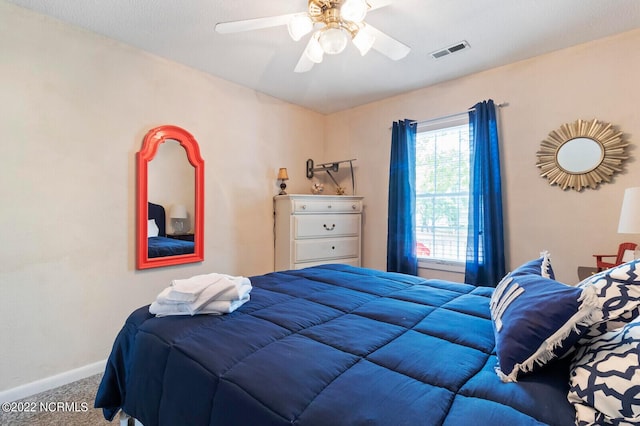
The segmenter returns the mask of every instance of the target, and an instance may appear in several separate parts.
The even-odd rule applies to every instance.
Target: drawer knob
[[[323,226],[326,230],[331,231],[335,228],[335,224],[332,224],[329,228],[329,226],[326,225],[328,224],[324,224]]]
[[[328,209],[331,209],[332,207],[332,205],[328,205]]]
[[[332,246],[332,250],[335,250],[335,246]]]
[[[303,205],[301,206],[302,210],[306,210],[306,205]]]
[[[357,208],[357,207],[354,203],[352,206],[353,211],[354,210],[358,209]]]

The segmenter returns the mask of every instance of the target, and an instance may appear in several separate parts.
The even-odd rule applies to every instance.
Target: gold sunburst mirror
[[[623,140],[622,132],[616,131],[611,124],[602,122],[595,119],[591,121],[579,120],[572,123],[563,124],[560,128],[550,132],[549,136],[541,144],[540,149],[537,153],[537,165],[541,170],[541,176],[547,178],[550,185],[558,185],[562,190],[571,189],[579,191],[585,188],[596,189],[601,182],[610,182],[612,175],[622,170],[622,164],[628,157],[624,149],[629,145]]]

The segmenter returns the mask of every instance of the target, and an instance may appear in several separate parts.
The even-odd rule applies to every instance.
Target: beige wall
[[[103,360],[107,357],[117,332],[132,309],[151,302],[171,279],[207,272],[253,275],[273,271],[273,233],[272,196],[278,193],[276,178],[278,167],[288,167],[292,191],[308,190],[303,166],[308,157],[322,157],[324,120],[323,116],[40,16],[0,1],[0,127],[4,138],[0,150],[0,378],[0,391]],[[185,128],[198,140],[205,163],[205,263],[143,271],[134,269],[134,229],[135,155],[147,130],[162,124],[174,124]]]
[[[364,265],[383,270],[386,266],[386,241],[390,128],[392,121],[406,118],[422,120],[463,111],[480,101],[491,98],[497,102],[507,102],[508,106],[500,109],[501,157],[503,171],[507,264],[509,270],[536,256],[543,249],[550,250],[558,279],[574,284],[577,280],[577,265],[595,266],[593,253],[615,253],[619,243],[627,240],[640,243],[640,235],[617,235],[618,216],[625,187],[640,186],[640,173],[637,158],[640,141],[640,122],[637,103],[640,98],[640,57],[637,46],[640,42],[640,29],[630,32],[433,86],[328,116],[327,136],[327,158],[358,158],[357,176],[359,195],[365,196]],[[542,140],[559,125],[581,119],[597,119],[615,124],[622,130],[632,145],[629,151],[631,158],[626,164],[624,172],[596,190],[564,192],[540,177],[536,162],[536,153]],[[426,276],[443,276],[432,271],[421,271]],[[461,279],[455,274],[444,277]]]

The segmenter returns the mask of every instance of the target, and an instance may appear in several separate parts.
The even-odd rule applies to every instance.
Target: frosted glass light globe
[[[287,26],[289,33],[293,40],[298,41],[305,35],[312,31],[313,27],[313,23],[310,17],[306,14],[299,14],[292,17]]]
[[[317,34],[314,34],[311,38],[304,52],[308,59],[314,63],[321,63],[323,59],[324,52],[322,48],[317,39]]]
[[[330,54],[338,54],[342,52],[345,48],[348,42],[348,36],[345,31],[339,28],[325,28],[321,33],[318,40],[323,49],[325,53]]]
[[[365,0],[346,0],[341,7],[340,11],[340,15],[342,19],[353,22],[358,23],[362,22],[366,16],[367,8],[367,4]]]

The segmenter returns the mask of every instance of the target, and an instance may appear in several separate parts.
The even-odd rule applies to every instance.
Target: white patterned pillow
[[[570,381],[569,402],[573,404],[576,410],[576,425],[639,425],[640,419],[640,319],[636,319],[618,330],[610,331],[595,338],[586,345],[578,348],[572,360]]]
[[[605,332],[617,329],[635,319],[640,312],[640,258],[591,276],[577,285],[578,288],[595,287],[602,318],[596,319],[596,325],[588,331],[587,335],[590,339]]]

